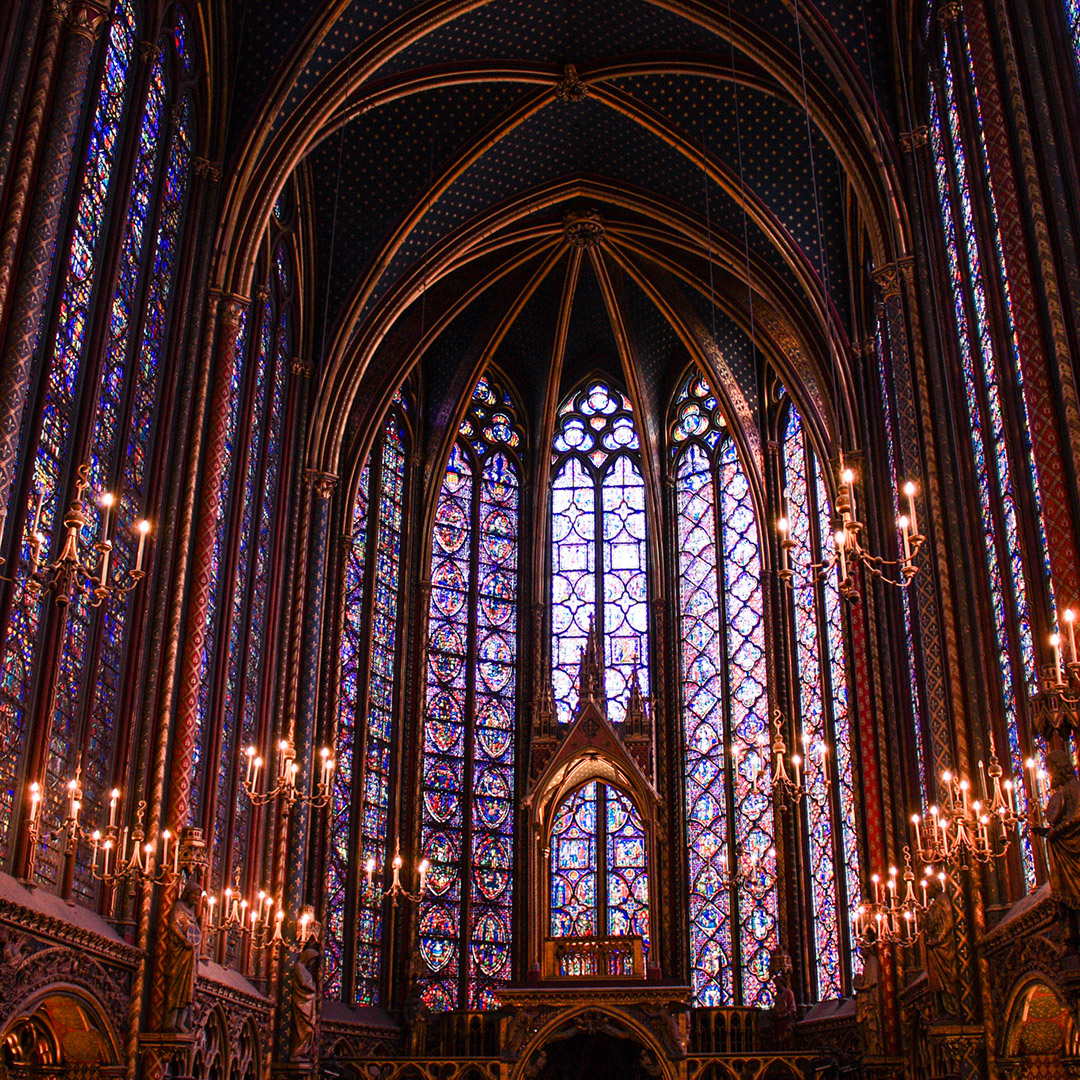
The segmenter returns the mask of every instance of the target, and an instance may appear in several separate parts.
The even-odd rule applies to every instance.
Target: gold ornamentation
[[[563,74],[556,84],[556,98],[565,103],[573,103],[585,100],[589,95],[589,88],[579,77],[575,65],[566,63],[563,70]]]
[[[582,211],[569,211],[564,218],[564,235],[567,243],[576,248],[585,249],[595,247],[603,241],[605,234],[602,216],[595,208]]]

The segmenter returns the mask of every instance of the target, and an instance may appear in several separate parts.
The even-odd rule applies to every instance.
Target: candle
[[[911,560],[910,539],[909,531],[910,523],[907,515],[901,515],[898,520],[902,535],[902,539],[904,556],[904,562],[908,564]]]
[[[110,855],[113,847],[113,843],[111,839],[105,841],[103,848],[103,876],[108,878],[109,872],[109,865]]]
[[[842,479],[847,489],[849,505],[849,513],[846,520],[857,520],[854,486],[854,473],[849,467],[842,472]]]
[[[257,789],[259,772],[263,764],[261,757],[255,757],[253,764],[253,770],[252,774],[251,787],[253,791]]]
[[[392,862],[393,872],[393,877],[392,888],[396,890],[400,889],[400,870],[402,866],[402,859],[400,854],[396,854]]]
[[[777,527],[781,537],[780,554],[781,552],[781,568],[784,572],[788,570],[788,552],[786,544],[788,537],[789,524],[786,517],[782,516],[777,520]]]
[[[1072,665],[1077,663],[1077,659],[1075,635],[1075,612],[1070,608],[1066,608],[1063,614],[1065,622],[1068,629],[1069,647],[1069,661]]]
[[[794,770],[795,786],[797,789],[800,785],[800,770],[802,762],[801,756],[797,754],[792,756],[792,763]]]
[[[845,530],[841,529],[836,532],[834,539],[839,554],[841,581],[847,577],[846,560],[845,552],[847,535]]]
[[[881,904],[881,898],[880,877],[878,874],[874,874],[871,879],[874,887],[874,894],[875,904]]]
[[[109,823],[109,828],[114,828],[116,823],[116,817],[118,802],[120,794],[119,789],[113,788],[110,794]]]
[[[39,529],[40,522],[43,505],[44,495],[44,491],[36,491],[36,501],[33,522],[31,530],[31,534],[37,534]]]
[[[163,842],[163,865],[168,866],[169,844],[171,836],[170,831],[167,829],[162,832]]]
[[[823,741],[820,747],[822,766],[823,779],[826,785],[829,785],[828,747]]]
[[[112,493],[106,492],[102,495],[101,504],[104,509],[103,523],[101,533],[101,538],[103,542],[108,539],[111,510],[115,502],[115,498]]]
[[[425,891],[426,879],[430,866],[429,862],[426,858],[421,860],[418,868],[419,874],[419,891],[422,895]]]
[[[310,913],[305,912],[301,915],[300,922],[300,936],[302,945],[307,939],[307,926],[310,919]]]
[[[922,850],[923,845],[922,841],[921,824],[921,819],[918,814],[914,814],[911,819],[914,829],[917,850]]]
[[[29,818],[31,824],[36,820],[41,799],[41,789],[39,783],[35,781],[30,784],[30,811]]]
[[[140,572],[142,568],[146,539],[151,527],[149,520],[143,519],[138,524],[137,528],[139,535],[139,542],[136,560],[135,572]]]
[[[1053,648],[1054,655],[1057,685],[1061,685],[1063,682],[1060,643],[1060,635],[1055,633],[1050,636],[1050,643]]]
[[[245,753],[247,760],[247,768],[245,782],[250,788],[252,779],[253,765],[256,752],[254,745],[250,745],[246,748]]]
[[[285,915],[284,910],[279,909],[275,916],[275,927],[272,940],[275,942],[280,942],[283,940],[281,930],[282,922]]]
[[[179,843],[179,837],[174,848],[173,871],[173,875],[178,875],[179,871],[180,841]]]
[[[916,489],[914,483],[908,481],[905,485],[904,491],[907,497],[909,515],[911,522],[912,535],[918,535],[918,530],[915,501],[915,497]]]
[[[92,863],[91,867],[92,875],[96,869],[98,855],[101,836],[101,832],[95,829],[92,835]]]
[[[212,895],[207,896],[208,916],[208,926],[213,929],[214,926],[214,910],[216,902],[216,898]]]
[[[367,884],[369,888],[372,886],[374,869],[375,871],[376,862],[374,858],[369,857],[365,865]]]

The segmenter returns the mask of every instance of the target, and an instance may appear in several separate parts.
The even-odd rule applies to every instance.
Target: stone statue
[[[423,1057],[425,1053],[426,1033],[428,1013],[428,1008],[421,995],[418,982],[414,981],[404,1003],[403,1012],[403,1019],[408,1033],[407,1038],[408,1054],[413,1057]]]
[[[1076,776],[1070,756],[1065,750],[1057,749],[1047,754],[1046,763],[1050,778],[1052,794],[1046,808],[1046,826],[1035,830],[1047,838],[1048,865],[1051,893],[1059,902],[1073,909],[1080,909],[1080,781]]]
[[[884,1053],[879,1006],[880,963],[876,946],[866,946],[862,948],[863,964],[863,971],[855,977],[854,982],[856,1001],[856,1019],[860,1027],[865,1053],[869,1056],[880,1056]]]
[[[781,967],[774,975],[776,987],[776,995],[772,1010],[772,1014],[777,1040],[785,1044],[790,1039],[798,1014],[797,1005],[793,991],[790,986],[788,971]]]
[[[304,944],[291,972],[290,981],[291,1030],[289,1059],[294,1062],[310,1060],[313,1056],[316,1019],[317,991],[316,974],[321,953],[318,940],[311,936]]]
[[[197,911],[202,891],[198,884],[189,881],[173,904],[166,929],[165,972],[166,994],[164,1030],[184,1034],[189,1032],[196,971],[201,941],[201,931]]]
[[[926,953],[926,966],[930,989],[934,996],[939,1016],[955,1016],[959,1015],[960,975],[955,926],[955,914],[951,899],[943,887],[928,907],[923,923],[923,936]]]

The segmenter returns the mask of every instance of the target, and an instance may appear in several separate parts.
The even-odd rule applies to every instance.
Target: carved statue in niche
[[[1046,827],[1037,827],[1036,832],[1047,837],[1048,869],[1052,895],[1061,903],[1073,909],[1080,909],[1080,781],[1076,776],[1070,756],[1065,750],[1057,749],[1047,754],[1046,763],[1050,777],[1052,794],[1046,808]]]
[[[926,955],[926,966],[930,989],[933,994],[939,1016],[956,1017],[959,1013],[960,979],[959,960],[956,943],[955,914],[951,899],[943,887],[929,906],[923,924],[923,937]]]
[[[294,1062],[310,1060],[313,1056],[316,1022],[317,988],[316,975],[321,952],[318,940],[312,937],[305,942],[293,966],[290,978],[290,997],[291,1023],[289,1060]]]
[[[191,1010],[194,995],[195,976],[201,940],[201,931],[197,911],[202,891],[199,885],[192,881],[187,883],[172,907],[166,929],[165,972],[166,994],[164,1030],[184,1034],[190,1032]]]
[[[879,1056],[884,1053],[879,1006],[880,963],[876,946],[868,946],[862,948],[863,964],[863,971],[855,977],[854,984],[856,999],[856,1019],[860,1027],[865,1053],[869,1056]]]

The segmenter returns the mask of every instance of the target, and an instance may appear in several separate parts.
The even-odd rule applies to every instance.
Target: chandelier
[[[48,538],[40,531],[44,492],[37,493],[33,523],[30,533],[30,557],[25,592],[30,599],[52,592],[58,604],[65,605],[77,598],[85,597],[88,606],[97,607],[114,598],[124,598],[146,577],[143,567],[147,538],[151,528],[149,520],[142,519],[135,528],[139,538],[135,565],[125,582],[110,582],[109,574],[113,545],[109,535],[115,496],[107,491],[100,499],[103,515],[100,539],[91,547],[99,556],[96,566],[91,566],[88,555],[80,549],[80,534],[90,520],[86,513],[84,496],[89,484],[89,464],[79,466],[75,487],[76,493],[63,520],[66,534],[59,556],[51,562],[41,562]]]
[[[914,559],[926,539],[919,531],[915,500],[916,486],[908,480],[902,489],[907,501],[908,513],[899,515],[897,522],[901,537],[902,557],[898,560],[891,560],[869,553],[859,539],[865,525],[857,518],[854,471],[846,465],[841,454],[837,489],[836,510],[842,524],[833,535],[833,550],[819,563],[810,563],[809,570],[823,580],[828,573],[837,567],[840,593],[848,602],[857,602],[859,591],[853,572],[859,564],[881,581],[898,588],[907,588],[918,570]],[[795,574],[791,559],[799,544],[790,536],[791,524],[786,508],[776,523],[781,539],[781,566],[778,577],[791,588]]]
[[[878,874],[872,875],[873,899],[865,901],[855,909],[852,933],[860,946],[896,944],[907,946],[915,944],[920,932],[919,921],[930,905],[928,890],[932,881],[936,881],[943,891],[948,876],[943,870],[935,874],[933,866],[927,865],[919,884],[920,896],[916,895],[911,849],[904,847],[905,867],[903,874],[903,891],[901,896],[898,867],[891,866],[884,882]]]
[[[427,880],[430,870],[430,861],[423,856],[417,865],[418,884],[417,893],[410,893],[401,883],[401,874],[404,864],[400,851],[400,839],[397,840],[395,850],[395,854],[391,864],[392,872],[392,885],[382,893],[382,899],[392,898],[394,908],[398,907],[400,897],[417,904],[421,901],[428,886]],[[376,870],[380,869],[374,857],[369,857],[365,864],[365,874],[368,887],[373,889],[373,880]]]
[[[247,770],[241,787],[255,806],[264,806],[281,795],[288,808],[298,801],[315,808],[323,808],[329,805],[331,780],[335,765],[330,748],[325,746],[320,749],[320,777],[310,793],[301,793],[297,783],[299,769],[295,747],[290,739],[281,739],[278,744],[278,764],[275,784],[272,789],[261,792],[259,782],[265,761],[252,744],[246,748]]]

